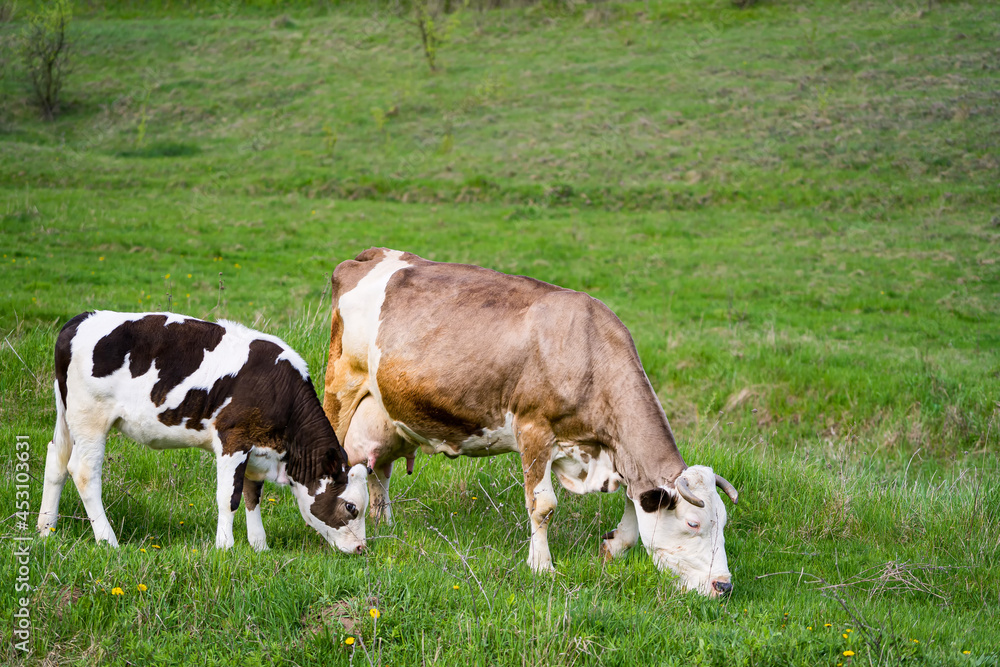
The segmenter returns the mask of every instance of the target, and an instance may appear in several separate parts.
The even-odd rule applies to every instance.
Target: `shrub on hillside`
[[[28,15],[26,25],[20,35],[18,49],[36,103],[45,119],[53,120],[59,109],[60,96],[65,77],[69,70],[69,46],[67,30],[72,14],[72,8],[69,0],[56,0],[46,7]]]

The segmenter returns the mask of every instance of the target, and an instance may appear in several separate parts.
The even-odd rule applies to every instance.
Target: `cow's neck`
[[[613,421],[610,444],[615,453],[616,467],[629,489],[630,496],[674,481],[687,466],[677,447],[665,413],[647,380],[643,374],[641,386],[623,401],[618,403],[621,408]]]
[[[310,384],[303,383],[292,406],[292,414],[286,430],[286,440],[288,451],[287,475],[290,479],[311,488],[319,485],[320,478],[324,475],[338,474],[342,465],[346,463],[346,458],[343,454],[338,440]],[[336,464],[336,470],[330,470],[328,461]]]

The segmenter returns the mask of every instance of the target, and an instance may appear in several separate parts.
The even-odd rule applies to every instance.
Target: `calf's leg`
[[[102,472],[105,449],[106,431],[102,432],[77,433],[67,465],[67,469],[74,481],[91,522],[96,541],[107,541],[112,547],[118,547],[118,542],[112,527],[106,516],[102,500]]]
[[[248,542],[255,551],[264,551],[268,549],[265,532],[262,521],[260,504],[262,493],[263,481],[256,481],[249,479],[245,479],[243,489],[243,495],[245,503]]]
[[[518,425],[516,430],[518,446],[521,454],[525,483],[526,505],[531,523],[531,536],[527,563],[534,572],[554,572],[547,540],[547,529],[549,520],[557,505],[557,501],[551,481],[551,453],[554,437],[548,428],[530,424]]]
[[[216,548],[227,549],[234,545],[233,525],[235,513],[239,506],[243,489],[250,448],[241,446],[234,437],[227,437],[228,434],[214,433],[213,438],[213,448],[216,454],[217,466],[217,489],[218,519],[216,541]]]
[[[48,535],[57,522],[61,493],[68,474],[68,464],[72,450],[72,440],[65,417],[65,411],[57,383],[55,389],[57,416],[53,439],[48,445],[44,476],[44,483],[37,527],[43,537]]]

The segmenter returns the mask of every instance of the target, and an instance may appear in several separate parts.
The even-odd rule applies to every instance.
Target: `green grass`
[[[609,565],[597,559],[600,536],[618,523],[623,495],[574,497],[563,491],[549,534],[558,576],[534,577],[526,568],[528,525],[516,458],[459,461],[419,456],[415,477],[397,476],[392,494],[401,501],[395,528],[369,526],[370,551],[363,559],[335,555],[300,519],[290,492],[269,486],[264,520],[272,551],[255,555],[240,536],[232,552],[215,551],[214,462],[196,452],[154,453],[115,435],[110,441],[103,496],[122,545],[117,552],[95,544],[76,490],[67,484],[57,534],[31,544],[31,656],[0,646],[3,664],[433,664],[997,665],[1000,637],[991,624],[1000,600],[997,457],[1000,422],[1000,113],[996,41],[1000,10],[991,2],[766,2],[739,12],[724,1],[666,1],[557,10],[543,6],[465,14],[438,58],[442,73],[429,74],[413,28],[383,9],[298,5],[278,11],[227,3],[211,10],[172,3],[117,3],[74,19],[74,64],[63,113],[54,123],[39,122],[16,75],[0,79],[0,393],[0,442],[12,453],[17,434],[30,437],[31,507],[38,507],[45,451],[54,424],[52,348],[61,323],[84,309],[163,310],[242,321],[287,339],[321,379],[328,338],[329,274],[337,263],[375,244],[520,273],[589,292],[612,307],[630,328],[688,462],[710,464],[742,491],[726,533],[736,593],[720,603],[677,593],[640,549]],[[12,541],[0,553],[0,623],[10,629],[18,602]],[[0,460],[0,517],[14,515],[15,459]],[[3,536],[19,535],[13,516],[4,522]]]

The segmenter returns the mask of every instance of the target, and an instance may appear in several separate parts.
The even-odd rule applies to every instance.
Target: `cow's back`
[[[389,417],[426,438],[459,443],[483,429],[501,428],[510,413],[541,411],[556,417],[562,412],[586,410],[593,385],[594,359],[600,348],[633,350],[627,330],[605,306],[587,295],[522,276],[513,276],[474,266],[433,262],[408,254],[380,249],[363,252],[358,261],[342,263],[335,273],[334,329],[341,326],[342,346],[333,379],[328,368],[328,395],[337,391],[356,407],[360,392],[345,394],[346,386],[362,387],[378,399]],[[352,406],[334,405],[334,398],[327,403],[340,409],[337,432],[346,434]],[[608,336],[626,344],[606,346]]]

